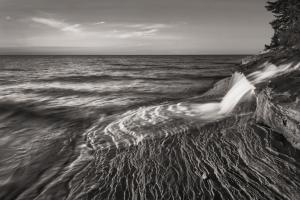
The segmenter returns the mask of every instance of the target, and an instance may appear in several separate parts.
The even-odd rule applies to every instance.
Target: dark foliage
[[[266,45],[266,49],[270,49],[280,47],[291,47],[299,49],[300,47],[300,0],[277,0],[275,1],[268,1],[267,4],[266,9],[274,14],[275,20],[270,23],[274,30],[274,35],[272,38],[270,45]]]

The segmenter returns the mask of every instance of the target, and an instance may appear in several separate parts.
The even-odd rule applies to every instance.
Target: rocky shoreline
[[[256,86],[256,109],[253,117],[256,121],[270,127],[273,130],[282,134],[295,148],[300,149],[300,69],[288,73],[284,73],[279,76],[273,77],[267,81],[261,83]],[[261,68],[264,63],[268,62],[278,66],[290,63],[297,65],[300,61],[300,51],[293,49],[289,50],[281,48],[261,53],[261,54],[245,58],[239,68],[245,75],[252,73]],[[216,96],[223,96],[231,88],[230,77],[228,77],[217,82],[212,89],[206,92],[203,96],[208,97],[215,95]]]

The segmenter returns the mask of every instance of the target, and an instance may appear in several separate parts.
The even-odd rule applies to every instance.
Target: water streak
[[[190,104],[184,105],[181,103],[178,104],[178,108],[175,112],[190,116],[196,117],[200,119],[207,120],[219,119],[231,113],[237,105],[243,98],[250,97],[254,92],[255,86],[249,82],[245,76],[241,73],[234,73],[232,77],[232,87],[223,98],[221,102],[213,102],[202,104]]]
[[[174,117],[178,116],[182,118],[187,117],[192,117],[203,122],[217,120],[229,116],[234,110],[238,104],[245,100],[249,99],[254,96],[255,85],[268,80],[272,78],[298,69],[300,65],[300,63],[294,65],[291,63],[278,66],[268,63],[264,63],[259,70],[250,74],[246,77],[244,74],[236,72],[232,75],[230,88],[220,102],[216,102],[202,103],[203,104],[181,102],[177,104],[156,106],[152,107],[141,108],[135,111],[130,114],[126,114],[109,124],[104,130],[105,135],[109,135],[112,139],[113,143],[118,147],[120,143],[125,143],[128,145],[136,144],[140,143],[143,139],[151,137],[156,137],[164,135],[171,135],[181,132],[181,128],[176,126],[172,129],[168,126],[167,131],[162,126],[159,131],[152,127],[158,124],[167,124],[171,122]],[[156,135],[152,133],[156,131]]]
[[[292,63],[284,64],[277,66],[274,64],[267,62],[260,66],[261,70],[256,71],[248,75],[249,80],[254,84],[257,84],[262,82],[267,81],[272,78],[276,76],[277,76],[294,71],[294,70],[298,70],[300,66],[300,63],[295,64],[295,65]]]

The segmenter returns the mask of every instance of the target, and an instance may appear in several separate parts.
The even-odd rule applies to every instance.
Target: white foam
[[[254,85],[262,82],[267,81],[272,78],[279,75],[297,70],[299,69],[300,63],[296,64],[298,65],[293,65],[293,63],[290,63],[277,66],[273,64],[266,62],[261,67],[262,69],[255,72],[251,73],[248,77]]]
[[[300,63],[294,66],[291,64],[282,65],[278,67],[272,64],[266,63],[262,66],[262,69],[251,74],[247,77],[241,73],[234,73],[231,80],[231,87],[229,90],[220,102],[212,102],[201,104],[179,103],[174,105],[164,106],[143,107],[133,112],[124,114],[122,118],[109,124],[104,130],[104,134],[111,136],[113,142],[118,147],[119,143],[138,144],[148,137],[154,137],[162,134],[165,136],[185,132],[189,129],[184,123],[182,126],[176,126],[166,129],[161,127],[160,131],[155,130],[155,134],[149,129],[149,125],[155,126],[159,123],[163,124],[168,122],[168,119],[172,118],[174,115],[189,116],[204,120],[216,120],[227,116],[232,113],[236,106],[245,99],[250,97],[254,94],[255,84],[265,81],[273,77],[283,73],[289,72],[292,70],[299,69]],[[138,132],[134,127],[140,127]],[[207,175],[203,175],[204,180]]]
[[[213,102],[202,104],[185,104],[185,105],[181,103],[177,104],[177,107],[172,106],[171,111],[185,115],[190,116],[197,117],[200,119],[217,119],[225,116],[231,113],[239,102],[244,98],[250,93],[254,91],[255,88],[247,79],[242,73],[234,73],[232,79],[232,87],[223,98],[221,102]]]
[[[246,77],[241,73],[234,73],[231,80],[232,86],[230,90],[226,94],[223,98],[221,102],[213,102],[202,104],[177,104],[177,106],[173,106],[168,110],[173,112],[183,114],[183,115],[197,117],[201,119],[217,119],[226,116],[231,113],[234,109],[243,99],[248,97],[254,94],[255,84],[256,84],[270,80],[270,79],[285,73],[291,72],[300,68],[300,63],[294,65],[291,63],[286,64],[277,66],[273,64],[266,62],[260,68],[262,69],[252,73]]]
[[[255,89],[254,85],[251,84],[243,74],[239,73],[235,73],[234,76],[234,82],[232,87],[227,93],[224,97],[220,104],[220,107],[219,114],[226,114],[232,112],[236,105],[240,102],[242,98]]]

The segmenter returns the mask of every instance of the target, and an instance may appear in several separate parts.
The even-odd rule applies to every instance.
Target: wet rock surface
[[[261,121],[284,135],[296,148],[300,149],[300,105],[299,101],[300,95],[300,71],[296,71],[291,73],[278,77],[274,79],[269,83],[268,88],[263,89],[258,95],[258,105],[256,111],[256,117],[258,121]]]
[[[53,180],[45,187],[40,190],[23,192],[18,199],[27,199],[31,197],[38,199],[299,199],[299,187],[300,183],[299,172],[300,151],[291,146],[282,135],[261,124],[257,124],[252,119],[252,115],[240,117],[231,117],[212,124],[208,124],[202,127],[192,126],[186,132],[161,139],[148,140],[139,145],[121,149],[96,149],[92,154],[92,160],[82,160],[73,165],[72,170],[66,170],[58,177]]]

